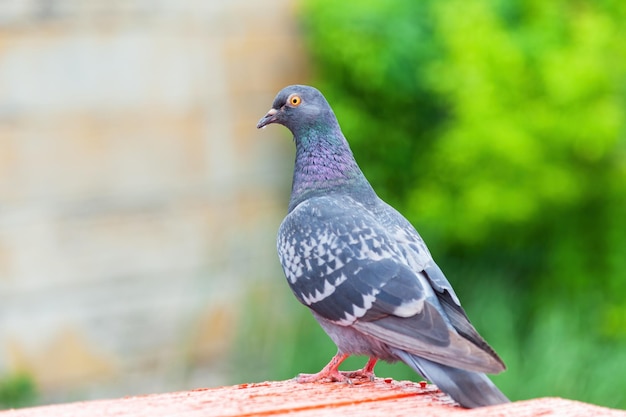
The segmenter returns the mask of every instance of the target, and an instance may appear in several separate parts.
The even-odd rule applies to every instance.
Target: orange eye
[[[291,95],[288,99],[288,102],[291,106],[296,107],[300,105],[302,101],[299,95],[293,94],[295,95]]]

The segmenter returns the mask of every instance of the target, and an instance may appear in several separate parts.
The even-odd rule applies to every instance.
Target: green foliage
[[[16,374],[6,375],[0,378],[0,408],[16,408],[28,406],[34,404],[36,396],[36,391],[34,383],[31,377],[25,374],[19,373]]]
[[[626,407],[626,399],[621,391],[626,384],[626,129],[624,113],[626,106],[626,3],[614,0],[582,1],[425,0],[359,1],[304,0],[300,14],[318,86],[331,102],[360,164],[380,195],[403,212],[423,234],[442,269],[457,289],[472,320],[508,363],[509,371],[493,378],[512,399],[558,395],[616,407]],[[261,334],[272,327],[253,317],[246,338],[263,347],[259,358],[282,379],[298,372],[316,372],[335,351],[306,310],[295,302],[282,306],[289,320],[271,323],[280,334]],[[416,379],[404,366],[377,367],[378,374]],[[357,359],[346,367],[360,367],[365,360]]]

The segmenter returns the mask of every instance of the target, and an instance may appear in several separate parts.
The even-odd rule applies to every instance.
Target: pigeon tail
[[[511,402],[493,383],[484,373],[473,372],[451,367],[428,360],[406,352],[402,350],[393,348],[392,350],[400,359],[426,379],[435,384],[439,389],[447,394],[464,408],[474,408],[501,404]]]

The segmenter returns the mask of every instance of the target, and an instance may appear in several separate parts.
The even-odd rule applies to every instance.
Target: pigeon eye
[[[295,95],[291,95],[288,99],[288,102],[291,106],[296,107],[300,105],[302,101],[300,97],[300,96],[293,94]]]

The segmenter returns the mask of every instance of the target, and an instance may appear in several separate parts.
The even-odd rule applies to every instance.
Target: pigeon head
[[[335,116],[330,106],[320,91],[310,86],[298,85],[293,85],[284,88],[279,92],[274,100],[272,107],[262,119],[257,123],[257,128],[262,128],[270,124],[275,123],[280,124],[288,128],[296,137],[310,129],[321,129],[326,130],[330,128],[338,128],[338,124]]]
[[[296,156],[289,212],[304,200],[334,192],[348,194],[362,203],[375,203],[376,196],[357,164],[335,116],[329,104],[320,91],[310,86],[292,85],[281,90],[275,98],[272,107],[258,123],[256,128],[262,128],[273,123],[283,125],[293,133],[296,150]]]

